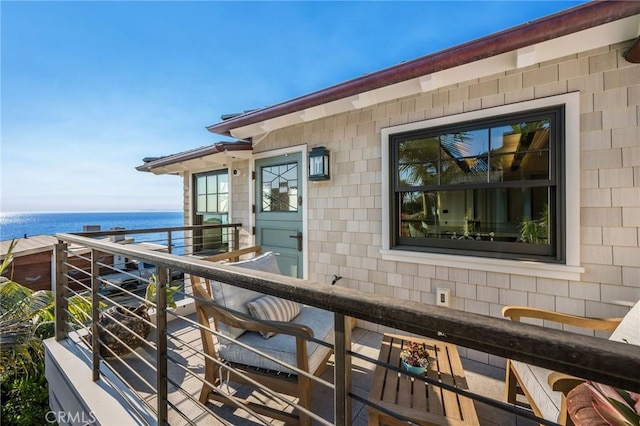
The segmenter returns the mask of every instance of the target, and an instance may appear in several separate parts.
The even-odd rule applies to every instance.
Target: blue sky
[[[536,1],[464,2],[460,1],[370,2],[107,2],[3,1],[1,5],[1,212],[179,210],[182,206],[182,179],[176,176],[157,176],[135,170],[144,157],[166,155],[228,139],[207,132],[205,126],[218,122],[221,115],[270,105],[326,87],[575,6],[582,2]]]

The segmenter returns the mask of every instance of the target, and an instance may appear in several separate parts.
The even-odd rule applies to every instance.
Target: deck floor
[[[168,389],[169,401],[183,413],[184,417],[174,409],[169,408],[169,425],[189,424],[185,417],[198,424],[217,424],[248,425],[263,424],[243,410],[227,405],[210,401],[207,406],[219,419],[200,407],[196,402],[201,388],[201,382],[171,361],[169,367],[169,377],[176,385],[170,383]],[[173,361],[203,376],[204,372],[204,364],[202,356],[198,354],[201,348],[199,332],[185,321],[178,320],[169,322],[170,333],[177,338],[169,340],[169,350]],[[504,398],[504,369],[463,358],[461,358],[471,392],[500,401]],[[146,364],[132,353],[123,357],[123,361],[110,361],[111,365],[128,381],[140,398],[155,406],[156,391],[148,384],[155,385],[155,372]],[[479,402],[474,401],[481,425],[509,425],[532,426],[534,422]],[[360,328],[355,328],[352,333],[353,352],[377,360],[382,338],[381,334]],[[352,392],[367,400],[375,366],[371,362],[353,357]],[[312,411],[328,421],[333,421],[333,391],[325,386],[316,383],[313,390]],[[266,400],[265,396],[252,388],[234,383],[223,384],[239,396]],[[368,424],[367,408],[361,402],[353,401],[353,424],[359,426]],[[155,353],[150,347],[140,347],[135,351],[149,361],[151,365],[155,364]],[[326,381],[333,382],[333,369],[331,364],[322,377]],[[276,401],[270,401],[269,405],[287,410],[286,404]],[[271,425],[281,423],[268,419]],[[127,363],[131,368],[124,367],[123,362]],[[149,336],[150,341],[155,336]]]

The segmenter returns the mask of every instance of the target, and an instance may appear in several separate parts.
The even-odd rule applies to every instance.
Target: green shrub
[[[51,291],[33,291],[5,277],[0,277],[0,383],[1,419],[2,425],[29,425],[56,424],[47,422],[46,414],[50,411],[48,396],[48,384],[45,377],[44,352],[41,340],[53,336],[55,319],[55,301]],[[91,306],[90,297],[79,294],[69,298],[69,310],[79,324],[90,318]],[[11,244],[3,261],[0,265],[0,275],[4,272],[12,260],[12,251],[16,244],[15,239]]]
[[[26,426],[48,424],[56,424],[47,421],[47,412],[50,412],[48,397],[48,384],[44,375],[44,363],[41,363],[42,371],[38,374],[33,374],[26,376],[14,376],[8,379],[2,384],[1,391],[2,406],[1,407],[1,414],[2,424],[8,426]]]

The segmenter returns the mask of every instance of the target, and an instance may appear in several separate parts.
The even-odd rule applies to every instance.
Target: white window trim
[[[584,269],[580,264],[580,127],[580,97],[579,92],[549,97],[427,120],[389,127],[381,130],[382,160],[382,240],[381,257],[386,260],[426,264],[459,268],[579,281]],[[566,196],[565,221],[566,260],[564,264],[487,258],[464,255],[453,255],[405,250],[391,250],[390,245],[390,177],[389,168],[390,150],[389,137],[394,134],[492,117],[559,105],[565,105],[565,162],[562,167],[565,173],[565,192]]]

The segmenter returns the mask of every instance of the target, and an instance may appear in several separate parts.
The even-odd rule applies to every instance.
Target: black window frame
[[[194,174],[192,178],[192,191],[193,225],[202,225],[211,220],[219,219],[220,224],[224,224],[229,223],[229,210],[231,203],[231,180],[227,169],[217,170]],[[207,211],[208,199],[205,200],[205,211],[198,210],[198,178],[205,178],[205,180],[210,176],[226,175],[227,179],[227,211]],[[193,231],[193,252],[203,256],[205,254],[210,255],[229,250],[229,244],[227,231],[220,228],[212,229],[197,229]],[[218,179],[216,179],[216,189],[215,194],[217,198],[220,195],[218,183]],[[215,192],[205,191],[207,197]],[[215,203],[219,205],[218,198]]]
[[[565,223],[566,202],[564,169],[565,159],[565,105],[557,105],[550,107],[528,110],[473,120],[396,133],[389,135],[389,172],[390,180],[389,191],[390,249],[395,250],[404,250],[480,257],[535,260],[553,263],[562,263],[566,260]],[[545,180],[525,180],[494,182],[480,182],[437,184],[415,186],[401,186],[399,180],[399,143],[432,137],[444,134],[475,130],[545,118],[550,120],[549,145],[549,159],[550,177]],[[410,192],[521,188],[523,187],[546,187],[550,190],[549,221],[550,244],[533,244],[520,242],[463,240],[420,237],[409,237],[401,235],[400,194]]]
[[[205,210],[198,210],[198,178],[205,178],[205,181],[210,176],[214,176],[227,175],[227,182],[228,192],[226,193],[227,197],[227,206],[230,206],[230,180],[228,170],[224,169],[223,170],[219,170],[195,174],[193,176],[193,186],[194,202],[193,204],[194,214],[200,215],[213,214],[229,214],[229,208],[225,211],[210,211],[206,209],[208,205],[208,196],[215,193],[217,198],[222,193],[218,192],[218,179],[216,179],[216,192],[205,191],[205,195],[207,199],[205,203]],[[215,204],[219,204],[218,199]]]

